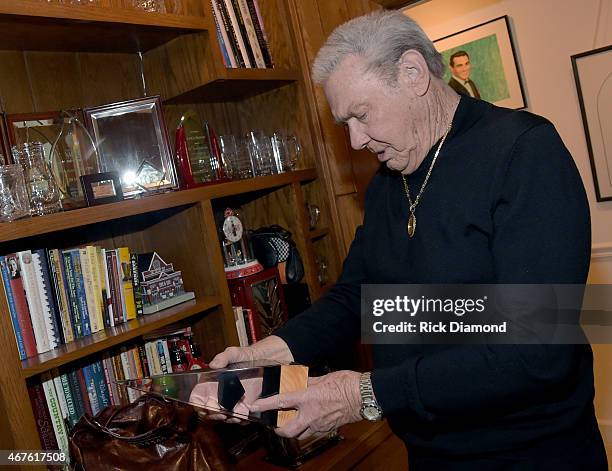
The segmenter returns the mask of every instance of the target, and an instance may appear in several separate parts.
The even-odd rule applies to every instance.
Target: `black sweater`
[[[541,117],[522,111],[512,111],[463,96],[453,119],[453,127],[443,147],[416,212],[418,224],[414,239],[407,236],[408,203],[399,174],[383,168],[374,176],[366,195],[364,223],[357,231],[338,283],[322,298],[276,333],[287,342],[296,362],[312,363],[332,356],[360,337],[360,284],[365,283],[585,283],[590,259],[590,225],[588,201],[576,166],[552,124]],[[591,346],[555,345],[375,345],[372,378],[374,393],[393,429],[410,446],[449,456],[516,450],[572,434],[593,425],[593,376]],[[408,179],[413,196],[417,193],[433,158],[434,147],[418,169]]]

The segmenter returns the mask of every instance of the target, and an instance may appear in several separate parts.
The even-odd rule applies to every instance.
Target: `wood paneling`
[[[0,51],[0,95],[2,99],[2,110],[8,113],[15,113],[33,111],[35,110],[31,90],[24,53],[16,51]]]

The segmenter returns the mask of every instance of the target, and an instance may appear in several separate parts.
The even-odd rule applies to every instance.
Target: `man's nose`
[[[364,131],[361,123],[356,122],[350,123],[349,121],[348,126],[351,144],[351,147],[356,150],[360,150],[364,148],[370,140],[370,137]]]

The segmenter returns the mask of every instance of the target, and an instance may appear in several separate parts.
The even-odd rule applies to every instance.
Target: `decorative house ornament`
[[[138,255],[138,266],[142,267],[140,271],[140,284],[143,302],[143,314],[151,314],[195,298],[194,292],[185,292],[181,270],[175,270],[172,263],[167,263],[155,252]]]

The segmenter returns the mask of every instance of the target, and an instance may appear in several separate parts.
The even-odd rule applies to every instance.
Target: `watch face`
[[[363,409],[363,415],[367,420],[374,421],[378,420],[381,418],[381,414],[379,409],[375,406],[365,406]]]
[[[234,243],[239,241],[242,237],[243,231],[243,227],[241,221],[237,217],[232,215],[226,218],[223,223],[223,231],[225,236],[230,242]]]

